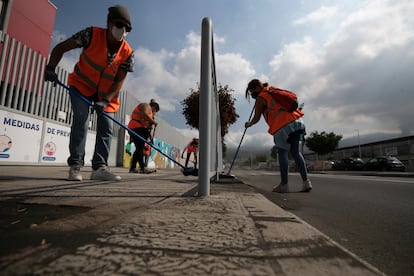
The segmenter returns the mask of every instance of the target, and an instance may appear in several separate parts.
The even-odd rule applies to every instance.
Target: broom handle
[[[120,122],[116,119],[109,115],[105,112],[102,112],[103,116],[107,117],[121,127],[134,135],[142,141],[147,143],[148,144],[161,154],[170,160],[177,165],[184,169],[185,169],[185,167],[169,156],[163,152],[151,142],[147,141],[141,136],[137,133],[129,128],[125,125]],[[74,94],[80,98],[91,106],[93,106],[93,103],[88,99],[73,89],[72,89],[61,82],[59,80],[57,83],[69,91],[69,92]]]
[[[230,167],[228,172],[227,175],[231,175],[230,174],[231,171],[238,154],[241,144],[244,138],[245,134],[247,130],[247,128],[245,128],[240,142],[236,151]],[[250,121],[251,118],[255,109],[254,110],[254,106],[249,117],[248,121]]]

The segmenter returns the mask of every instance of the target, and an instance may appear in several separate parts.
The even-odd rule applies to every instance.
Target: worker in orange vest
[[[308,192],[313,188],[308,176],[306,165],[303,155],[299,150],[299,142],[304,139],[305,131],[305,126],[301,118],[304,114],[302,110],[298,109],[291,112],[287,111],[276,99],[269,91],[269,85],[257,79],[253,79],[248,85],[246,91],[246,97],[248,100],[251,96],[255,100],[254,113],[253,119],[245,123],[245,128],[250,127],[259,122],[262,115],[269,127],[268,132],[273,136],[274,142],[278,150],[278,155],[280,167],[281,179],[281,183],[273,188],[273,192],[277,192],[282,193],[289,192],[288,183],[288,154],[290,152],[298,167],[303,181],[302,192]]]
[[[94,108],[97,113],[97,123],[95,149],[92,159],[92,173],[90,179],[95,180],[103,180],[120,181],[121,177],[110,172],[108,166],[108,158],[111,146],[111,141],[113,134],[113,123],[111,119],[103,115],[104,110],[108,116],[113,117],[120,104],[118,97],[121,88],[128,72],[134,72],[134,58],[132,49],[124,37],[132,30],[130,14],[127,8],[119,5],[108,8],[107,23],[107,28],[89,27],[82,30],[56,45],[51,52],[49,60],[45,70],[45,81],[59,82],[55,69],[65,53],[76,48],[83,48],[78,61],[68,79],[68,84],[72,90],[94,102]],[[85,148],[88,130],[90,105],[75,93],[70,93],[71,104],[73,111],[73,122],[71,128],[69,144],[69,151],[70,155],[66,163],[70,166],[68,180],[82,181],[83,177],[79,170],[84,166]]]
[[[138,138],[132,132],[130,135],[132,141],[135,145],[135,151],[132,156],[129,173],[146,173],[146,168],[144,158],[144,146],[149,137],[152,142],[153,140],[153,134],[157,125],[156,121],[154,119],[154,115],[160,110],[159,105],[154,99],[151,99],[150,103],[141,103],[136,106],[133,111],[130,122],[128,124],[128,128],[138,134],[142,139]],[[136,168],[138,162],[141,170],[139,172]]]
[[[187,151],[187,155],[185,163],[185,167],[187,167],[192,152],[194,156],[194,160],[195,168],[197,167],[197,159],[198,149],[199,139],[197,138],[193,138],[182,151],[181,158],[184,158],[184,152]]]

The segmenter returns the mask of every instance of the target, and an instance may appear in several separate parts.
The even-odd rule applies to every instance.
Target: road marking
[[[401,177],[381,176],[356,175],[334,174],[325,174],[313,173],[309,173],[311,179],[314,178],[328,178],[358,180],[363,180],[383,182],[388,182],[409,183],[414,183],[414,178]],[[258,171],[249,171],[239,172],[241,178],[243,175],[248,176],[271,176],[280,175],[280,171]],[[289,175],[299,175],[299,173],[289,173]]]
[[[390,182],[409,183],[414,183],[414,179],[410,178],[396,177],[373,176],[352,175],[331,174],[309,174],[314,178],[336,178],[358,180],[378,181],[381,182]]]

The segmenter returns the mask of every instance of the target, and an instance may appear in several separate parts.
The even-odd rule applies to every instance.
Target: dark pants
[[[303,136],[304,132],[302,131],[297,131],[289,135],[288,141],[291,145],[290,152],[298,168],[301,175],[303,181],[308,180],[308,174],[307,170],[306,163],[302,154],[299,149],[299,141],[303,140]],[[278,148],[278,154],[280,167],[281,183],[285,184],[289,183],[288,182],[289,160],[288,159],[289,150]]]
[[[140,139],[131,133],[131,139],[132,141],[135,145],[135,151],[132,156],[130,169],[132,169],[136,168],[137,161],[139,164],[141,169],[144,169],[145,166],[144,157],[143,151],[145,142],[149,137],[150,135],[150,129],[148,128],[138,128],[136,129],[131,129],[135,132],[142,137],[145,141],[144,141]]]
[[[188,165],[188,164],[191,154],[192,153],[194,154],[194,167],[197,168],[197,152],[191,152],[187,152],[187,155],[185,163],[185,167],[189,166]]]

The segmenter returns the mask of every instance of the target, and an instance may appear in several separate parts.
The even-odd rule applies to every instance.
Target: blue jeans
[[[70,92],[70,95],[73,113],[73,120],[71,130],[69,145],[69,149],[70,155],[67,161],[69,166],[84,166],[85,148],[89,122],[89,115],[90,105],[78,96]],[[92,168],[95,170],[100,167],[108,165],[108,158],[111,146],[113,127],[113,123],[111,119],[98,114],[97,119],[96,139],[94,152],[92,160]],[[110,116],[113,117],[113,113],[106,113]]]
[[[299,142],[300,138],[298,137],[294,137],[291,142],[290,147],[290,152],[300,172],[303,181],[307,179],[308,178],[306,164],[302,154],[299,150]],[[278,155],[280,167],[281,181],[282,184],[287,184],[288,182],[288,177],[289,163],[288,158],[289,150],[284,149],[282,148],[278,148]]]

